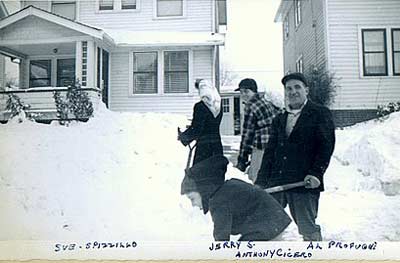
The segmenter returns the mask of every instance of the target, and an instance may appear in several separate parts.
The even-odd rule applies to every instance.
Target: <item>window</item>
[[[158,88],[157,87],[157,52],[145,52],[141,53],[133,53],[133,64],[134,62],[133,71],[133,94],[153,94],[157,93]]]
[[[301,0],[295,0],[294,5],[295,3],[295,26],[298,27],[300,25],[301,21]]]
[[[286,16],[283,23],[283,32],[284,40],[287,40],[289,37],[289,21],[288,16]]]
[[[393,75],[400,75],[400,29],[392,29],[392,49],[393,55],[392,53],[393,67]]]
[[[29,86],[32,87],[44,87],[51,86],[51,60],[31,60],[30,63],[30,82]]]
[[[303,73],[304,71],[303,58],[301,55],[296,61],[296,72],[298,72]]]
[[[229,98],[224,98],[221,100],[222,104],[222,109],[223,113],[229,113],[230,111],[230,107],[228,106],[230,106],[229,102]]]
[[[60,87],[68,87],[69,85],[73,85],[75,81],[75,60],[76,59],[73,58],[69,59],[58,59],[57,62],[57,86]]]
[[[122,10],[131,9],[136,9],[137,7],[137,5],[136,0],[121,0],[121,8]]]
[[[76,18],[76,5],[75,1],[53,1],[52,4],[52,12],[54,13],[70,19],[75,20]]]
[[[217,4],[218,18],[218,24],[221,25],[227,25],[227,15],[226,0],[217,0]]]
[[[157,5],[156,10],[157,17],[166,17],[183,16],[183,0],[155,0],[157,1]]]
[[[164,89],[165,93],[188,93],[189,89],[188,80],[188,51],[165,51],[164,54]]]
[[[113,10],[114,8],[113,4],[113,0],[99,0],[99,9],[100,11],[105,10]]]
[[[362,44],[363,60],[363,64],[364,76],[385,76],[388,74],[387,69],[387,61],[386,38],[386,29],[362,29]]]

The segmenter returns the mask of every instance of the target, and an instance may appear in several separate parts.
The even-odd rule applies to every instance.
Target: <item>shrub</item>
[[[396,102],[391,102],[386,105],[378,105],[377,110],[377,115],[378,119],[382,120],[385,119],[386,116],[394,112],[396,112],[400,111],[400,101]]]
[[[58,90],[53,93],[53,98],[54,98],[57,111],[57,116],[59,119],[60,124],[65,125],[72,119],[70,117],[72,114],[74,119],[81,120],[87,119],[93,116],[93,105],[87,93],[81,89],[81,86],[78,81],[75,85],[69,86],[66,95],[66,100],[62,99],[61,94]]]
[[[337,80],[333,73],[331,73],[323,69],[317,69],[313,68],[308,71],[305,75],[308,81],[309,89],[309,98],[313,101],[317,103],[322,105],[329,106],[334,102],[334,98],[336,94],[336,89],[340,86],[337,84]]]
[[[6,104],[6,110],[11,112],[10,113],[10,119],[12,119],[19,116],[19,122],[23,122],[23,120],[26,116],[29,120],[33,120],[37,117],[40,117],[36,114],[31,113],[27,110],[31,109],[29,104],[25,104],[17,95],[13,94],[8,94],[8,98]]]

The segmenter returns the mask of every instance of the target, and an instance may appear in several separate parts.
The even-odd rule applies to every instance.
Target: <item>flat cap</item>
[[[301,81],[306,85],[304,86],[308,86],[308,83],[306,78],[302,73],[298,72],[293,72],[295,73],[291,73],[283,77],[281,81],[283,85],[285,85],[287,81],[294,79],[297,80]]]

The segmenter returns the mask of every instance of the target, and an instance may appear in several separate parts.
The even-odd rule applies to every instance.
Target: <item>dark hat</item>
[[[235,89],[235,91],[240,91],[242,89],[249,89],[253,91],[253,92],[257,92],[257,84],[255,80],[250,78],[246,78],[242,80],[241,80],[239,84],[239,88]]]
[[[304,86],[308,86],[308,83],[306,78],[302,73],[298,72],[293,72],[295,73],[291,73],[283,77],[281,81],[283,85],[285,85],[287,81],[294,79],[297,80],[301,81],[306,85]]]

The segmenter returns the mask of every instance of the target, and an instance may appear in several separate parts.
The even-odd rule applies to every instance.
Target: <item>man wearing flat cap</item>
[[[332,116],[328,108],[316,104],[307,98],[309,90],[306,78],[302,73],[293,73],[283,77],[282,82],[284,86],[285,102],[285,111],[277,115],[272,122],[270,137],[263,158],[261,167],[255,184],[259,185],[264,188],[302,181],[306,183],[306,187],[300,187],[272,194],[275,199],[284,207],[288,205],[292,216],[304,241],[322,241],[321,228],[315,222],[317,217],[320,193],[324,190],[323,176],[329,164],[335,143],[335,134]]]
[[[263,153],[268,141],[269,135],[269,129],[272,123],[272,120],[278,112],[279,108],[274,105],[258,94],[257,85],[256,80],[249,78],[245,78],[239,83],[239,87],[234,91],[240,91],[241,97],[245,104],[244,111],[244,120],[240,148],[236,167],[243,172],[245,172],[248,165],[250,166],[247,172],[250,180],[254,182],[261,164]],[[248,160],[251,155],[251,161]]]

